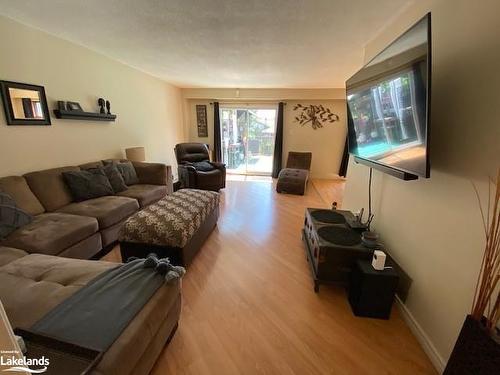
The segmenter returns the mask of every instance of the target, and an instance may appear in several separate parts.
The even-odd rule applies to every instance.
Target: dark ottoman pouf
[[[286,193],[300,195],[304,195],[309,174],[309,171],[303,169],[299,169],[285,168],[279,173],[277,185],[276,189],[278,193]]]

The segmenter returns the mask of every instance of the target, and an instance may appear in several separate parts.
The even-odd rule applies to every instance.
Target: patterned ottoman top
[[[219,194],[215,192],[195,189],[182,189],[168,196],[149,206],[128,218],[120,230],[119,241],[123,242],[142,243],[163,246],[178,247],[183,248],[201,226],[213,209],[219,206]]]

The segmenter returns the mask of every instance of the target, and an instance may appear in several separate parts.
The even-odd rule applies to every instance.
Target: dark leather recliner
[[[222,188],[225,188],[226,174],[226,164],[209,161],[209,154],[208,145],[201,143],[182,143],[176,145],[174,149],[178,165],[178,172],[181,188],[192,188],[206,190],[218,191]]]

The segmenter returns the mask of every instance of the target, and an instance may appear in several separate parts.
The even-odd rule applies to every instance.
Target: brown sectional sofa
[[[0,297],[5,308],[11,324],[15,328],[28,329],[54,307],[69,297],[98,275],[117,264],[107,262],[71,259],[40,254],[31,254],[22,250],[0,246]],[[163,284],[132,320],[112,345],[103,355],[96,367],[91,371],[91,375],[144,375],[149,373],[165,344],[175,331],[180,314],[181,306],[180,282],[178,280],[168,284]]]
[[[154,163],[133,162],[139,179],[139,183],[116,195],[102,197],[81,202],[73,202],[71,194],[62,177],[63,172],[92,168],[103,165],[102,160],[77,166],[70,166],[28,173],[23,176],[13,176],[0,178],[0,189],[11,196],[18,206],[36,217],[31,223],[17,230],[0,242],[0,246],[10,247],[24,250],[30,253],[38,253],[84,259],[90,259],[104,248],[116,242],[120,227],[127,218],[141,208],[155,202],[172,191],[172,178],[170,166]],[[123,160],[108,160],[105,162],[118,162]]]
[[[75,203],[62,177],[62,172],[102,166],[103,162],[99,161],[78,166],[64,167],[29,173],[25,175],[0,178],[0,190],[10,195],[18,206],[34,216],[33,221],[15,231],[0,243],[0,297],[13,327],[28,330],[42,317],[101,273],[117,265],[102,261],[88,260],[105,247],[116,242],[120,225],[133,213],[172,192],[172,177],[170,167],[162,164],[133,162],[140,182],[115,196],[107,196]],[[167,284],[163,284],[132,320],[102,357],[90,375],[145,375],[149,373],[164,347],[176,330],[181,310],[181,282],[177,280]]]

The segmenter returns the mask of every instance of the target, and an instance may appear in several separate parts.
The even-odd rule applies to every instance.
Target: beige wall
[[[286,156],[289,151],[311,151],[313,155],[311,174],[313,178],[337,178],[344,145],[346,133],[346,116],[345,89],[203,89],[183,89],[185,121],[185,131],[190,141],[207,143],[213,148],[213,107],[209,104],[215,100],[235,103],[256,105],[261,102],[267,106],[272,102],[277,106],[278,101],[286,102],[284,118],[283,163],[286,163]],[[296,103],[306,104],[322,104],[331,109],[340,116],[340,121],[332,124],[326,124],[322,129],[314,130],[309,126],[302,127],[293,120],[298,113],[292,110]],[[195,105],[202,104],[207,105],[209,136],[201,138],[197,135],[196,114]]]
[[[373,198],[375,213],[374,227],[381,235],[389,250],[414,279],[406,305],[411,325],[437,367],[441,369],[447,361],[464,319],[470,308],[484,244],[481,220],[475,196],[470,181],[476,181],[485,197],[487,175],[496,176],[496,170],[500,165],[500,112],[498,88],[500,84],[498,69],[500,62],[500,24],[497,16],[500,11],[500,3],[495,0],[484,0],[477,2],[466,0],[425,0],[417,3],[400,16],[366,47],[366,61],[427,12],[432,11],[433,55],[431,142],[431,178],[405,182],[375,171],[373,184],[374,190]],[[353,164],[351,159],[343,207],[354,210],[367,205],[368,167]]]
[[[6,371],[12,366],[5,365],[2,363],[6,362],[9,358],[13,357],[17,359],[22,359],[22,353],[16,340],[11,326],[4,308],[0,300],[0,358],[3,360],[0,360],[0,372]],[[18,374],[29,374],[23,370],[22,372],[18,372]],[[2,355],[2,351],[7,352]]]
[[[337,178],[344,148],[347,130],[346,119],[346,105],[345,100],[315,100],[287,101],[284,117],[283,167],[286,162],[286,156],[289,151],[311,151],[313,155],[311,170],[311,176],[314,178]],[[324,128],[313,130],[310,124],[302,126],[294,120],[298,112],[293,110],[294,106],[298,103],[305,105],[314,104],[323,106],[330,109],[340,117],[340,121],[338,122],[324,124]]]
[[[112,157],[122,157],[124,148],[141,145],[146,147],[147,160],[175,164],[173,146],[184,139],[181,90],[160,80],[89,50],[32,28],[27,27],[4,17],[0,17],[0,73],[0,79],[44,85],[51,114],[52,126],[44,127],[6,126],[3,107],[0,111],[0,176],[23,173],[34,170],[84,162]],[[111,101],[111,111],[118,116],[115,123],[68,120],[58,120],[52,113],[57,100],[76,101],[87,111],[98,111],[97,100],[100,96]]]

